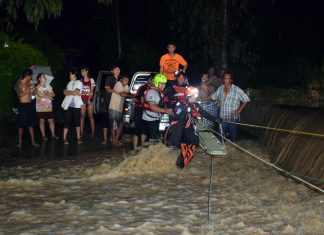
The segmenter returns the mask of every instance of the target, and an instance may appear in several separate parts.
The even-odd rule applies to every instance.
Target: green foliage
[[[44,65],[48,65],[47,60],[42,53],[33,47],[28,44],[15,41],[7,35],[0,33],[0,74],[1,82],[0,103],[0,117],[5,116],[14,106],[17,99],[13,88],[22,71],[27,67],[33,64]]]
[[[63,6],[62,0],[0,0],[0,6],[5,10],[0,12],[5,22],[2,22],[3,25],[7,23],[7,30],[12,29],[13,23],[20,16],[21,11],[26,18],[28,22],[33,23],[37,27],[42,20],[46,18],[55,17],[59,17]]]
[[[312,66],[309,66],[305,77],[306,83],[307,88],[313,90],[317,90],[324,89],[324,58],[321,63],[317,63],[315,62],[310,65]]]

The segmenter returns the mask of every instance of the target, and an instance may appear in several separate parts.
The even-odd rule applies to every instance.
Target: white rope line
[[[297,176],[269,162],[245,149],[237,144],[233,142],[227,138],[216,131],[209,128],[210,127],[204,126],[212,132],[215,133],[222,138],[223,138],[237,148],[251,156],[261,161],[265,164],[279,171],[284,173],[289,176],[304,183],[313,188],[321,192],[322,193],[324,193],[324,190]]]

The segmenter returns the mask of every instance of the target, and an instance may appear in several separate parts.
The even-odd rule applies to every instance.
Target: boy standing
[[[40,146],[35,142],[34,135],[34,129],[33,127],[35,123],[35,110],[34,106],[32,102],[32,95],[35,95],[37,91],[36,90],[35,86],[32,82],[32,73],[33,73],[30,69],[26,69],[22,74],[20,81],[16,85],[16,92],[18,96],[19,100],[19,105],[18,128],[18,143],[17,147],[20,148],[22,147],[22,140],[24,128],[28,128],[31,140],[32,146],[36,147]]]
[[[114,93],[112,93],[109,108],[109,122],[111,126],[110,126],[112,133],[112,144],[116,146],[122,146],[122,142],[119,142],[119,138],[123,128],[123,113],[124,103],[125,97],[129,95],[129,86],[128,88],[129,79],[127,76],[123,76],[113,87]]]
[[[169,43],[167,47],[168,53],[162,56],[160,60],[160,73],[165,75],[167,77],[168,81],[169,82],[173,81],[176,79],[174,73],[179,70],[179,65],[183,65],[183,71],[185,72],[188,65],[186,60],[179,54],[175,53],[176,47],[177,46],[173,43]]]

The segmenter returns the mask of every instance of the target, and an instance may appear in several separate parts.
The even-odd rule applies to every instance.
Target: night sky
[[[112,65],[120,65],[125,73],[130,75],[139,70],[158,70],[159,57],[164,53],[167,42],[172,41],[177,43],[178,52],[182,54],[189,62],[189,74],[193,77],[198,77],[212,65],[218,66],[218,62],[203,62],[201,51],[204,45],[197,43],[201,32],[197,32],[193,35],[180,35],[171,29],[178,16],[171,14],[168,1],[158,0],[149,0],[131,1],[119,0],[120,25],[122,48],[122,60],[117,59],[116,10],[115,2],[107,7],[98,3],[94,0],[81,0],[79,1],[64,1],[63,10],[59,19],[49,19],[42,21],[37,31],[32,34],[44,34],[65,53],[69,66],[77,66],[88,65],[95,73],[100,69],[107,69]],[[255,34],[248,38],[246,31],[243,27],[237,29],[236,36],[248,42],[249,46],[259,54],[259,62],[253,76],[244,74],[244,65],[229,64],[229,68],[242,77],[253,77],[245,80],[247,84],[258,81],[258,76],[268,76],[268,70],[272,71],[274,77],[285,76],[290,73],[289,67],[295,57],[300,57],[309,61],[315,60],[320,61],[324,54],[324,1],[316,0],[296,0],[274,1],[274,5],[270,1],[259,1],[253,12]],[[15,29],[24,37],[34,29],[32,24],[22,23]],[[282,78],[268,82],[278,86]],[[194,46],[189,48],[186,43],[190,41]],[[265,86],[270,84],[260,82],[259,86]],[[270,67],[262,71],[257,70],[264,67]]]

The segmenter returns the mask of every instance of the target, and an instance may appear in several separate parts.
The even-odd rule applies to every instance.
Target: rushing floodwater
[[[324,234],[324,197],[287,178],[280,175],[235,149],[229,146],[229,156],[214,159],[214,169],[211,223],[206,226],[208,181],[210,159],[199,149],[190,166],[181,172],[174,167],[178,151],[170,150],[160,144],[143,150],[138,156],[129,156],[125,150],[97,150],[75,159],[25,162],[15,166],[3,166],[0,170],[0,234]],[[252,151],[261,154],[260,150],[251,142],[240,142]]]

